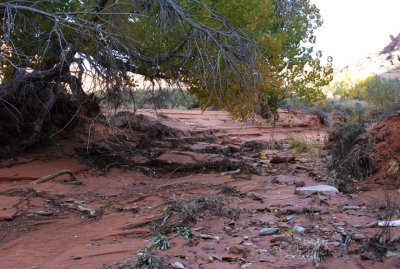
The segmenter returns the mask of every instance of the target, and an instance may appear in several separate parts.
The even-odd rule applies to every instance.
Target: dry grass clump
[[[291,243],[292,247],[293,247],[302,253],[303,257],[308,260],[310,260],[317,266],[319,266],[319,263],[324,259],[329,256],[330,256],[330,253],[326,241],[321,239],[314,239],[310,237],[301,235],[294,235],[292,240]]]
[[[237,207],[230,205],[225,199],[223,195],[212,195],[210,196],[201,197],[185,201],[174,201],[169,207],[169,211],[177,212],[179,216],[179,222],[183,224],[193,223],[197,222],[199,218],[205,213],[207,213],[211,215],[227,217],[232,219],[236,219],[240,216],[241,210]]]
[[[297,154],[301,154],[305,153],[310,155],[311,156],[318,157],[322,155],[323,149],[323,144],[319,142],[314,140],[297,137],[292,135],[288,135],[285,140],[285,142],[289,144],[292,148],[294,148]]]

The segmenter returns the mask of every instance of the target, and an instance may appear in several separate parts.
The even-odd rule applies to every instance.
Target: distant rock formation
[[[400,32],[399,35],[396,37],[395,37],[392,35],[390,35],[391,41],[380,53],[380,55],[383,54],[390,54],[395,51],[400,50]]]
[[[335,79],[340,81],[340,80],[345,78],[350,77],[356,81],[367,77],[372,75],[376,75],[383,79],[400,79],[400,34],[395,37],[393,35],[389,35],[391,40],[389,44],[384,47],[381,51],[376,53],[372,53],[361,59],[353,63],[348,65],[341,69],[337,71],[335,75]]]

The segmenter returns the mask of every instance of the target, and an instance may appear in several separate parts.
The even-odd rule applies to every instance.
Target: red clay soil
[[[400,159],[400,111],[398,113],[380,122],[373,124],[366,129],[365,136],[367,136],[367,141],[373,145],[370,151],[370,155],[375,164],[375,172],[365,180],[359,183],[359,186],[363,186],[368,185],[374,188],[391,187],[400,187],[400,173],[399,169]]]
[[[397,257],[379,257],[368,245],[368,241],[383,230],[375,225],[385,208],[385,191],[363,192],[352,195],[323,193],[303,196],[295,193],[296,187],[325,184],[326,160],[324,156],[295,155],[294,150],[280,140],[289,134],[324,141],[326,133],[315,122],[315,117],[306,114],[290,115],[282,113],[282,121],[274,128],[268,124],[239,123],[231,120],[224,111],[185,111],[167,110],[157,112],[144,110],[134,126],[126,126],[121,118],[116,119],[121,129],[106,128],[94,123],[86,130],[60,138],[46,146],[36,148],[7,160],[0,161],[0,268],[8,269],[115,268],[135,268],[130,265],[139,250],[149,246],[154,237],[164,232],[171,242],[171,248],[165,251],[152,250],[153,254],[161,259],[164,268],[314,268],[319,264],[323,268],[395,268],[400,264]],[[197,203],[200,207],[194,216],[197,220],[185,224],[194,234],[188,241],[175,233],[174,228],[184,216],[182,209]],[[71,170],[75,177],[66,174],[41,183],[33,184],[36,179],[66,169]],[[275,156],[296,158],[293,162],[273,164],[271,160]],[[270,227],[278,228],[274,235],[260,235],[261,229]],[[145,122],[159,124],[152,130]],[[394,235],[400,231],[396,228],[389,228]],[[301,231],[293,225],[301,226],[306,231]],[[276,140],[270,140],[274,131]]]

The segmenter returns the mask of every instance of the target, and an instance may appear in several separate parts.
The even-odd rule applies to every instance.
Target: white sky
[[[377,52],[390,42],[389,34],[396,36],[400,31],[400,0],[310,0],[319,8],[325,24],[316,32],[317,38],[316,48],[323,51],[324,56],[332,56],[334,60],[334,66],[341,67],[367,55],[372,52]]]

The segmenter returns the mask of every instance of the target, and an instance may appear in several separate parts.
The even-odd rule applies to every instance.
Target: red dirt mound
[[[368,137],[368,141],[373,144],[370,154],[371,158],[374,160],[375,165],[374,173],[364,181],[360,182],[360,185],[368,184],[369,185],[392,186],[400,187],[400,172],[399,168],[400,160],[400,110],[396,114],[380,122],[373,124],[366,129],[366,134]]]

